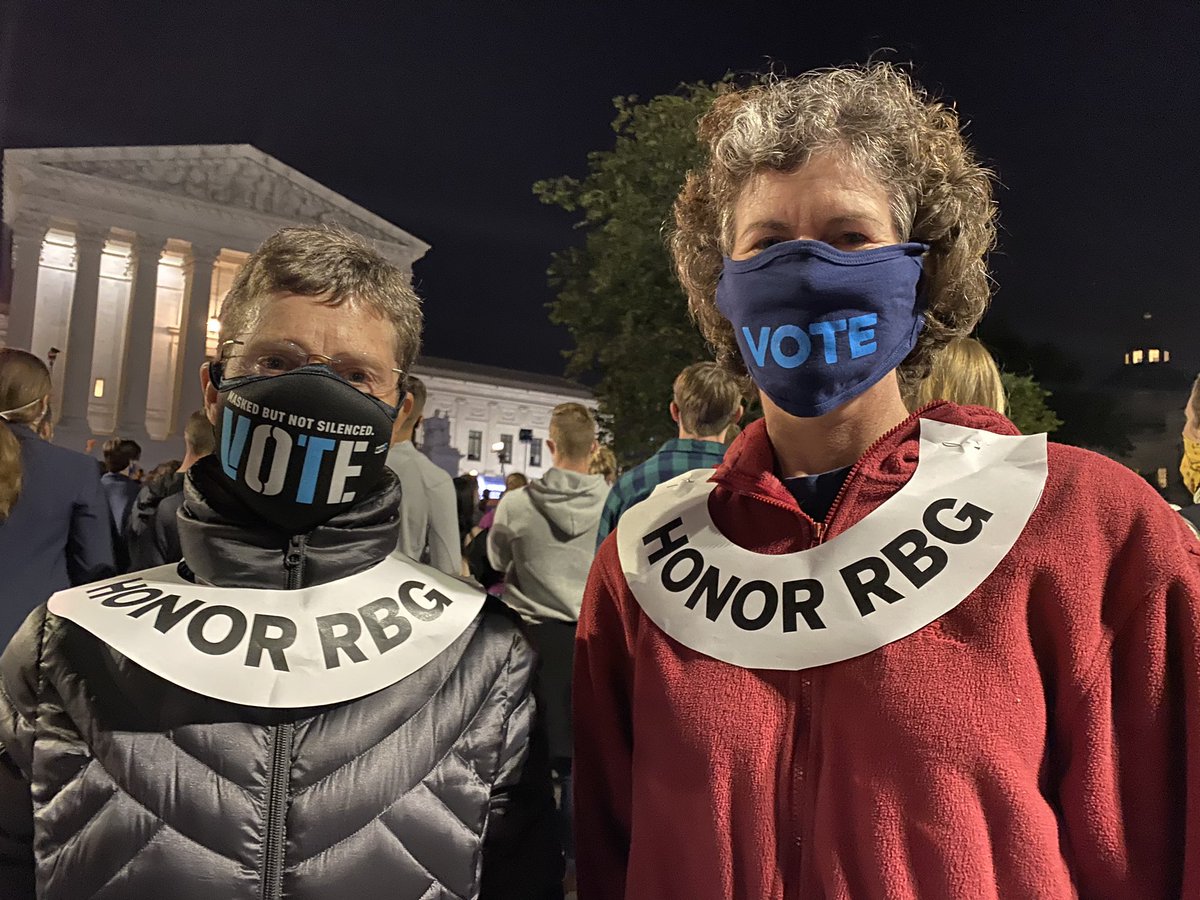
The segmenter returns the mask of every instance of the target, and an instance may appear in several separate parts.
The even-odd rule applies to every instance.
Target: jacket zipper
[[[794,859],[790,870],[793,876],[783,885],[786,900],[797,900],[800,895],[803,866],[804,840],[804,803],[807,771],[814,735],[814,724],[812,720],[812,678],[803,672],[799,672],[798,720],[808,711],[808,743],[803,749],[796,747],[793,755],[791,796],[793,805],[792,816]],[[838,510],[850,483],[860,472],[864,463],[876,449],[909,424],[910,419],[906,418],[879,437],[864,451],[848,472],[823,521],[818,522],[800,511],[813,525],[814,539],[808,550],[823,543],[828,532],[830,522]],[[768,497],[758,498],[784,508],[793,509],[785,504]]]
[[[290,768],[293,733],[293,726],[289,723],[272,727],[272,748],[267,797],[266,843],[260,896],[265,900],[281,900],[283,871],[284,844],[286,833],[287,790]]]
[[[896,434],[910,425],[912,415],[897,424],[880,436],[870,445],[853,465],[845,478],[826,515],[819,532],[823,538],[824,532],[828,530],[828,525],[833,519],[851,482],[861,471],[866,460],[883,444],[889,440]]]
[[[808,743],[802,749],[799,745],[799,735],[793,735],[795,745],[791,770],[792,785],[789,796],[792,807],[791,816],[793,831],[793,859],[790,867],[791,877],[784,884],[784,900],[796,900],[800,897],[804,852],[804,820],[803,812],[806,782],[813,730],[811,719],[811,705],[812,679],[802,670],[798,675],[799,687],[797,701],[797,720],[802,721],[808,717]]]
[[[260,895],[263,900],[281,900],[286,829],[286,819],[294,728],[290,722],[271,727],[272,748],[267,790],[266,838]],[[290,538],[284,561],[286,572],[286,589],[295,590],[302,586],[306,536],[298,535]]]

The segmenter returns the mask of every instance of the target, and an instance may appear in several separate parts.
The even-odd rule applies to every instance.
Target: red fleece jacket
[[[745,670],[692,651],[666,635],[643,613],[623,578],[614,537],[605,540],[591,573],[578,629],[575,682],[577,852],[580,900],[1022,900],[1200,898],[1200,546],[1173,511],[1136,474],[1096,454],[1051,443],[1045,492],[1020,539],[987,580],[954,610],[914,634],[858,658],[804,671]],[[818,533],[774,473],[775,458],[762,422],[748,427],[716,472],[709,507],[716,525],[731,541],[759,553],[795,552],[813,546]],[[826,540],[859,521],[908,481],[916,466],[918,426],[915,416],[879,440],[853,469],[827,521]],[[942,403],[921,411],[924,417],[1010,434],[1016,430],[997,413]]]

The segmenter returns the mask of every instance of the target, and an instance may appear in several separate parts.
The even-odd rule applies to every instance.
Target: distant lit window
[[[1140,349],[1132,350],[1131,359],[1133,364],[1141,364],[1144,360],[1144,351]]]
[[[1156,348],[1147,349],[1147,361],[1150,363],[1155,363],[1160,361],[1161,355],[1160,350]]]
[[[506,464],[511,464],[513,457],[513,434],[501,434],[501,442],[503,445],[503,449],[501,452],[501,461]]]
[[[1131,362],[1130,354],[1125,352],[1124,357],[1124,364],[1128,366]]]
[[[542,467],[542,439],[538,438],[531,438],[529,445],[529,465],[532,467]]]
[[[1168,485],[1168,470],[1164,467],[1159,467],[1156,472],[1156,480],[1157,486],[1161,489],[1165,489]]]
[[[467,459],[471,460],[480,460],[482,453],[482,431],[470,430],[468,437]]]
[[[1168,350],[1164,350],[1162,356],[1163,362],[1170,362],[1170,354]]]
[[[105,391],[105,380],[102,378],[96,378],[94,383],[93,396],[96,398],[103,398]]]

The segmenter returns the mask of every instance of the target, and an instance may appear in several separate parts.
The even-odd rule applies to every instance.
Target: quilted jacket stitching
[[[43,662],[47,638],[46,627],[48,611],[44,605],[41,609],[41,614],[38,629],[37,651],[34,663],[37,679],[34,714],[35,718],[34,728],[36,740],[37,723],[41,720],[42,707],[45,691],[46,675]],[[32,751],[30,755],[32,761]]]
[[[504,694],[501,704],[504,711],[500,743],[501,756],[489,783],[489,792],[493,789],[506,761],[503,756],[508,743],[508,734],[512,715],[517,707],[510,705],[513,697],[511,689],[511,677],[513,658],[516,649],[518,636],[514,635],[505,661],[503,685],[501,690]],[[500,684],[499,678],[495,684]]]
[[[427,792],[435,795],[424,782],[425,778],[439,767],[449,754],[449,750],[431,766],[430,770],[394,799],[369,820],[357,829],[332,844],[301,860],[297,861],[296,868],[306,865],[319,858],[352,839],[378,821],[419,786],[425,788]],[[477,832],[451,812],[455,820],[463,824],[468,830],[472,836],[476,836]],[[467,730],[485,706],[481,705],[472,718]]]
[[[451,746],[431,767],[429,771],[416,782],[407,790],[397,797],[364,825],[325,848],[302,860],[299,860],[296,864],[296,868],[307,865],[321,857],[350,840],[380,819],[409,794],[414,789],[419,785],[429,790],[424,783],[424,778],[437,769],[445,760],[454,749],[455,744],[452,742]],[[487,699],[491,696],[490,691],[473,715],[461,734],[465,734],[471,730],[474,725],[476,720],[483,710],[488,707]],[[516,643],[516,638],[514,637],[505,666],[505,674],[507,675],[511,667],[511,659]],[[475,830],[468,827],[472,835],[476,834]],[[507,718],[506,716],[505,734],[507,733]],[[450,679],[447,675],[447,679],[443,681],[443,685]],[[377,746],[383,741],[381,741],[372,746]],[[461,822],[455,814],[454,818]],[[503,738],[500,745],[503,746]],[[475,640],[473,635],[472,640]],[[493,785],[495,779],[493,778]]]
[[[50,863],[59,856],[69,847],[77,843],[94,821],[120,792],[119,786],[110,783],[108,795],[85,821],[68,838],[46,855],[45,860]],[[71,784],[75,783],[79,776],[73,778]],[[56,796],[60,796],[63,792],[60,790]],[[84,769],[90,768],[90,763]]]
[[[249,789],[245,786],[240,784],[231,778],[217,771],[210,765],[182,747],[174,738],[174,729],[170,729],[162,735],[180,754],[190,759],[222,781],[236,788],[248,797],[254,799]]]
[[[98,758],[93,758],[94,762],[108,778],[118,792],[129,798],[138,807],[164,826],[168,828],[190,843],[214,855],[240,866],[244,864],[242,860],[227,855],[219,850],[208,845],[168,823],[164,817],[152,809],[126,788],[121,785],[104,766],[102,761]]]
[[[70,779],[70,780],[59,786],[54,795],[43,802],[43,806],[49,806],[58,797],[73,786],[78,781],[83,777],[95,761],[95,757],[89,753],[85,753],[87,761]]]
[[[470,824],[466,822],[452,809],[445,802],[431,787],[422,780],[419,785],[425,788],[426,792],[443,807],[451,818],[458,823],[473,837],[477,837],[478,833]],[[381,818],[386,812],[381,814]]]
[[[472,731],[480,714],[490,705],[488,701],[492,698],[493,692],[501,682],[499,676],[493,684],[493,690],[488,691],[480,704],[462,730],[462,736]],[[511,675],[512,659],[517,643],[517,635],[513,636],[503,668],[503,686],[500,690],[507,691]],[[423,777],[421,783],[432,772],[437,770],[450,755],[456,752],[457,742],[452,742],[450,747],[446,751]],[[500,754],[502,755],[507,735],[508,712],[504,713],[503,719],[504,723],[498,744]],[[490,792],[500,769],[499,759],[496,772],[490,782],[484,782]]]
[[[399,834],[394,831],[386,820],[379,818],[380,824],[397,842],[408,857],[420,868],[421,872],[429,877],[433,885],[438,886],[456,900],[466,900],[451,890],[436,876],[426,866],[422,861],[418,859]]]
[[[450,750],[447,754],[447,757],[454,757],[466,768],[468,773],[480,787],[487,789],[488,785],[475,769],[474,765],[459,752],[456,746],[452,746]]]
[[[114,874],[102,884],[92,896],[97,899],[105,890],[112,883],[131,866],[156,838],[166,824],[162,819],[156,819],[157,823],[146,840]]]
[[[293,792],[291,796],[293,800],[323,784],[344,769],[359,762],[382,746],[387,740],[395,735],[396,730],[387,733],[374,743],[309,785]],[[435,699],[439,697],[452,677],[458,672],[457,662],[448,671],[437,687],[419,707],[413,711],[406,721],[411,721],[423,712]],[[466,657],[479,632],[477,628],[460,658]],[[481,704],[480,709],[473,714],[472,721],[485,704]],[[440,760],[431,769],[436,768]]]
[[[5,704],[18,721],[23,723],[30,736],[29,752],[25,755],[31,766],[32,762],[32,745],[37,733],[37,723],[41,702],[43,682],[42,662],[45,633],[46,612],[43,607],[39,624],[35,670],[38,679],[34,699],[33,719],[26,717],[8,691],[3,679],[0,679],[0,693]],[[12,752],[12,748],[0,743],[4,750],[28,779],[30,772],[26,772]]]
[[[25,716],[21,711],[18,705],[11,696],[3,680],[0,680],[0,698],[11,713],[27,728],[32,729],[34,726],[34,722]]]

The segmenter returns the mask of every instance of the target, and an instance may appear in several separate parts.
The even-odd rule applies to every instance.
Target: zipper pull
[[[285,569],[288,571],[287,582],[288,589],[294,589],[300,587],[301,573],[304,561],[305,535],[295,535],[290,538],[284,560]]]
[[[816,542],[818,544],[823,542],[826,526],[823,521],[814,521],[814,527]]]

